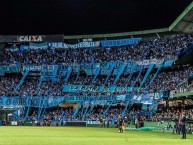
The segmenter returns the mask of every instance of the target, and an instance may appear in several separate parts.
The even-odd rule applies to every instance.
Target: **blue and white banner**
[[[120,70],[123,67],[121,66],[126,66],[123,73],[126,74],[128,74],[132,72],[137,72],[139,69],[139,67],[136,67],[136,63],[134,62],[127,62],[129,63],[121,62],[101,62],[103,63],[99,63],[92,65],[86,65],[85,70],[85,71],[87,74],[88,75],[94,75],[96,72],[97,68],[100,68],[100,75],[107,75],[111,72],[109,68],[111,68],[113,65],[114,69],[112,73],[114,74],[112,75],[118,75]]]
[[[153,98],[145,98],[143,99],[142,99],[141,103],[144,104],[148,105],[152,104]]]
[[[40,66],[33,65],[29,66],[23,66],[22,70],[25,71],[41,71],[43,70],[50,71],[48,70],[53,71],[55,66],[53,65],[44,65]]]
[[[155,59],[150,59],[150,60],[136,61],[137,66],[138,65],[142,65],[147,66],[151,64],[159,65],[163,63],[164,61],[164,59],[159,59],[161,60]]]
[[[85,71],[87,75],[94,75],[98,71],[99,75],[109,75],[111,72],[111,68],[113,67],[112,75],[117,75],[121,72],[123,74],[128,74],[139,71],[142,65],[146,67],[143,68],[147,68],[149,65],[154,64],[155,64],[155,67],[153,68],[164,67],[171,67],[174,62],[174,60],[167,60],[164,62],[163,58],[162,60],[152,59],[153,60],[148,60],[133,62],[126,62],[128,63],[120,62],[110,62],[91,64],[92,63],[84,65],[83,64],[79,64],[73,63],[75,64],[70,65],[72,68],[74,73],[75,72],[79,72],[80,70],[80,69]],[[60,66],[55,65],[27,65],[21,66],[23,65],[7,66],[0,66],[2,71],[3,69],[4,69],[8,70],[6,72],[15,72],[28,70],[31,71],[52,70],[50,71],[54,70],[54,66],[58,67],[58,71],[65,70],[69,67],[69,65],[65,64],[67,65],[58,65]],[[124,68],[123,72],[119,71]],[[124,66],[126,67],[123,67]],[[4,72],[6,71],[3,71]]]
[[[20,46],[20,49],[21,51],[31,49],[47,49],[48,47],[48,43],[46,42],[44,43],[30,43],[29,46],[23,45]]]
[[[130,92],[134,89],[131,87],[123,87],[113,86],[109,87],[103,86],[98,86],[82,85],[64,85],[63,92],[75,92],[73,93],[78,92],[105,92],[109,93],[118,92]],[[134,88],[135,90],[138,88]]]
[[[48,47],[48,43],[44,42],[46,43],[30,43],[29,46],[30,49],[47,49]]]
[[[110,101],[114,100],[114,97],[112,96],[66,96],[65,99],[66,100],[69,102],[72,101]]]
[[[11,96],[13,97],[1,96],[0,99],[0,107],[15,107],[28,106],[28,102],[31,101],[31,107],[38,107],[42,106],[42,99],[44,99],[46,103],[45,102],[44,107],[49,108],[47,107],[52,107],[56,106],[65,101],[65,100],[69,102],[72,101],[72,102],[77,101],[83,101],[83,103],[89,103],[86,101],[94,101],[95,103],[99,102],[112,101],[112,100],[121,101],[131,100],[132,95],[124,94],[122,95],[104,95],[98,96],[100,95],[94,96],[85,96],[87,95],[79,96],[74,95],[70,96],[69,95],[65,96],[57,96],[53,97],[49,96],[43,98],[40,96],[34,96],[33,100],[32,98],[31,100],[31,96]],[[153,103],[153,97],[149,97],[148,93],[147,95],[136,95],[133,97],[133,101],[147,105]],[[152,104],[154,105],[156,105],[157,104]],[[141,99],[138,99],[139,98]]]
[[[105,40],[101,41],[101,43],[102,47],[106,47],[117,46],[122,46],[129,45],[138,44],[140,42],[141,38],[129,38],[127,39],[112,40]]]
[[[21,51],[26,50],[30,49],[29,48],[29,46],[23,45],[21,45],[20,48]]]
[[[21,71],[21,67],[19,66],[0,66],[0,71],[5,72],[20,72]]]
[[[82,42],[75,44],[67,44],[62,42],[58,43],[49,43],[49,47],[53,49],[58,48],[65,48],[63,49],[72,48],[89,48],[96,47],[100,46],[100,41],[94,41],[96,42],[92,41],[90,42]]]
[[[116,98],[117,101],[125,101],[126,97],[126,95],[117,95]]]
[[[171,67],[173,65],[174,61],[175,60],[166,60],[164,63],[164,67]]]
[[[19,48],[5,48],[5,50],[13,52],[15,52],[19,50]]]
[[[64,85],[63,92],[76,92],[80,91],[85,92],[100,92],[100,90],[104,89],[99,86],[95,86],[83,85]]]
[[[140,103],[141,99],[142,99],[142,95],[141,94],[139,95],[134,95],[132,99],[132,101],[134,101],[136,103]]]

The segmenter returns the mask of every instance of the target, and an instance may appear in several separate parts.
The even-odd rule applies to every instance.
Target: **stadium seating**
[[[189,76],[193,74],[193,69],[191,65],[181,66],[172,66],[175,59],[183,52],[187,50],[193,41],[191,36],[187,35],[175,35],[170,37],[149,40],[130,45],[106,47],[101,46],[89,48],[54,48],[49,45],[42,46],[40,43],[35,47],[31,47],[25,44],[18,44],[5,48],[4,52],[0,55],[0,87],[1,91],[0,93],[1,99],[8,100],[15,97],[26,99],[25,107],[38,107],[39,113],[35,112],[30,114],[37,120],[47,117],[53,120],[58,120],[52,118],[60,115],[60,120],[76,120],[99,121],[102,116],[107,120],[115,120],[118,114],[126,114],[136,102],[152,103],[153,100],[157,104],[156,100],[161,99],[164,91],[172,91],[178,89],[178,85],[188,79]],[[79,101],[79,105],[78,109],[69,108],[65,110],[51,114],[44,112],[45,108],[56,106],[65,101]],[[97,113],[96,109],[89,104],[99,104],[102,102],[109,107]],[[20,115],[20,117],[25,116],[25,120],[30,120],[29,114],[31,113],[25,109]],[[123,107],[116,109],[112,109],[112,104],[119,102],[123,102]],[[150,118],[150,111],[148,115],[142,114],[145,118]],[[0,101],[5,105],[8,101]],[[15,101],[11,100],[12,104]],[[28,101],[32,98],[30,103]]]

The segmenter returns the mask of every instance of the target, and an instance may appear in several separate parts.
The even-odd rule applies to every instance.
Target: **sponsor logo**
[[[43,41],[42,36],[19,36],[19,41],[22,42],[42,42]]]

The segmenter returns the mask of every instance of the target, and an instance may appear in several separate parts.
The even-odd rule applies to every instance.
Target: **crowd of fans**
[[[174,36],[167,38],[154,39],[144,42],[143,41],[138,44],[120,47],[102,48],[69,49],[60,49],[62,48],[54,49],[49,48],[45,49],[31,49],[12,51],[8,49],[0,56],[0,65],[17,64],[59,64],[86,63],[94,63],[108,61],[117,61],[140,60],[154,58],[160,59],[169,56],[179,55],[182,51],[186,50],[189,44],[193,42],[192,37],[188,35],[174,35]],[[62,78],[58,81],[54,82],[51,80],[43,81],[38,77],[29,77],[25,78],[23,84],[16,89],[17,86],[22,77],[21,75],[7,75],[4,77],[0,77],[0,90],[1,88],[0,96],[11,96],[18,95],[22,96],[39,95],[45,96],[48,95],[53,96],[68,95],[62,91],[64,84],[77,84],[86,85],[105,86],[109,87],[113,85],[122,86],[127,86],[140,87],[142,81],[147,69],[144,69],[139,76],[139,72],[136,72],[130,76],[130,74],[122,74],[119,79],[115,82],[116,75],[110,75],[107,80],[107,76],[103,75],[98,76],[94,79],[94,75],[87,75],[83,70],[77,78],[77,73],[72,72],[67,82]],[[148,91],[159,92],[165,90],[172,90],[176,89],[177,85],[187,79],[188,77],[193,71],[191,66],[183,66],[178,69],[162,70],[156,77],[154,81],[150,84],[151,81],[156,71],[152,71],[144,84],[141,89],[143,90],[148,85]],[[90,93],[91,95],[97,93]],[[101,94],[107,94],[102,92]],[[127,93],[126,91],[121,93]],[[132,77],[129,79],[127,78]]]
[[[159,125],[163,122],[161,121],[168,121],[167,129],[172,129],[173,131],[173,133],[180,134],[182,133],[182,123],[183,125],[182,119],[184,115],[186,119],[185,120],[186,131],[191,132],[193,131],[193,106],[191,105],[186,104],[185,106],[184,104],[182,105],[183,104],[176,106],[172,106],[168,108],[163,109],[162,107],[162,111],[159,113],[157,113],[156,118],[157,116],[159,122],[158,126]],[[174,126],[171,125],[171,122],[175,122]]]
[[[21,86],[18,89],[17,87],[21,79],[21,76],[14,75],[4,77],[0,77],[0,88],[2,91],[0,92],[0,96],[45,96],[49,95],[54,96],[58,96],[65,95],[65,93],[62,93],[63,84],[62,81],[57,82],[47,81],[42,81],[40,84],[40,81],[38,77],[27,77]]]
[[[88,85],[105,86],[109,87],[115,85],[123,87],[124,86],[128,86],[126,87],[132,86],[135,88],[139,88],[142,82],[144,76],[147,69],[144,69],[138,79],[139,72],[134,73],[131,78],[127,83],[126,81],[131,74],[125,75],[126,74],[121,75],[117,82],[114,84],[116,76],[111,75],[107,80],[107,76],[99,76],[93,81],[94,76],[91,75],[89,76],[82,74],[76,79],[76,75],[71,75],[67,82],[62,78],[58,81],[49,80],[45,80],[41,81],[40,77],[35,77],[27,76],[21,86],[17,87],[22,77],[21,75],[7,75],[3,77],[0,77],[0,90],[1,88],[0,96],[55,96],[59,96],[72,95],[69,93],[63,92],[63,88],[65,84]],[[174,90],[174,91],[181,87],[180,84],[188,80],[188,79],[193,73],[193,67],[188,65],[186,66],[175,66],[171,68],[167,68],[160,71],[155,78],[154,76],[156,69],[150,73],[145,82],[138,92],[148,91],[153,93],[155,92],[159,93],[160,92]],[[108,95],[108,92],[102,92],[77,92],[77,95]],[[122,92],[114,92],[114,94],[125,94],[129,92],[124,91]],[[153,78],[155,79],[152,81]]]
[[[84,121],[88,120],[93,121],[100,121],[100,119],[104,114],[104,113],[107,108],[107,106],[95,105],[95,106],[92,110],[92,107],[90,106],[87,111],[85,118],[83,120],[83,115],[86,109],[84,105],[78,110],[78,111],[76,115],[74,114],[75,110],[73,107],[69,107],[57,109],[47,109],[49,110],[45,112],[45,114],[38,119],[38,110],[33,111],[28,119],[28,120],[32,121],[33,120],[37,121],[40,120],[51,120],[55,122],[66,121]],[[113,120],[117,119],[118,115],[122,113],[123,109],[124,106],[114,106],[110,108],[105,115],[105,119]],[[25,114],[26,113],[19,115],[21,116]]]
[[[19,119],[20,122],[28,121],[32,122],[32,125],[35,125],[35,122],[40,123],[43,125],[48,126],[52,124],[53,125],[64,125],[66,121],[79,121],[96,122],[94,123],[99,124],[102,122],[109,126],[109,124],[113,124],[117,126],[118,118],[121,114],[122,117],[122,114],[125,107],[124,103],[120,104],[116,104],[112,105],[108,110],[108,105],[95,105],[92,109],[91,105],[88,109],[86,114],[85,114],[85,118],[83,118],[83,114],[84,114],[86,110],[86,109],[84,105],[78,110],[77,114],[74,114],[75,110],[76,109],[72,107],[60,108],[55,108],[47,109],[44,113],[44,114],[38,117],[38,110],[32,110],[29,114],[25,120],[25,116],[26,110],[21,112]],[[148,111],[143,111],[137,106],[133,106],[131,111],[130,112],[126,112],[123,117],[128,121],[126,122],[132,122],[134,123],[136,118],[140,116],[141,118],[142,116],[144,120],[149,120],[151,117]]]
[[[172,106],[167,108],[161,108],[161,111],[158,111],[157,116],[157,118],[170,118],[174,119],[179,120],[180,116],[181,118],[182,112],[185,113],[187,119],[193,119],[193,106],[189,104],[183,105],[185,104],[180,104],[176,106]]]
[[[154,59],[152,58],[161,59],[166,58],[172,56],[179,55],[183,51],[187,49],[189,44],[193,41],[191,35],[175,35],[168,38],[153,39],[145,42],[141,42],[138,44],[126,46],[116,47],[109,47],[103,48],[103,47],[79,49],[63,49],[59,48],[55,49],[50,48],[44,49],[30,49],[13,51],[5,50],[0,57],[0,65],[15,64],[56,64],[89,63],[94,63],[114,61],[122,61],[135,60]]]
[[[64,126],[68,121],[72,121],[76,122],[81,121],[85,121],[89,124],[100,124],[100,127],[118,127],[118,122],[120,115],[124,119],[124,123],[127,127],[127,125],[131,125],[131,126],[135,125],[136,128],[144,126],[144,121],[153,122],[157,122],[158,130],[159,127],[170,130],[173,130],[173,133],[181,134],[181,124],[182,114],[185,114],[187,120],[186,123],[186,131],[193,131],[192,123],[187,122],[193,120],[193,109],[192,105],[187,105],[181,104],[177,106],[172,106],[168,108],[161,108],[161,111],[157,113],[155,111],[148,109],[148,108],[144,110],[140,105],[135,105],[130,108],[124,115],[122,114],[125,107],[124,103],[113,104],[108,110],[108,105],[101,105],[99,104],[94,106],[94,109],[90,106],[86,114],[84,119],[83,115],[86,109],[84,104],[75,115],[74,113],[76,109],[72,107],[60,108],[52,108],[45,110],[44,114],[42,114],[38,119],[38,110],[33,109],[29,115],[26,120],[24,119],[25,111],[22,112],[18,121],[19,125],[24,125],[24,122],[27,121],[31,122],[34,127],[34,125],[41,126]],[[162,126],[163,121],[167,123],[167,126]],[[6,124],[6,120],[2,121]]]
[[[142,87],[142,89],[147,87],[148,86],[147,90],[151,92],[159,92],[167,90],[174,90],[178,89],[178,86],[189,78],[193,73],[193,67],[188,65],[184,65],[186,66],[176,66],[171,68],[167,68],[160,71],[155,78],[154,77],[156,70],[152,71],[149,75]],[[72,78],[76,78],[73,75],[71,79],[70,77],[70,81],[72,84],[83,85],[81,84],[88,85],[93,85],[100,86],[104,85],[109,87],[113,85],[122,86],[127,86],[140,87],[142,81],[147,69],[144,69],[141,73],[138,79],[138,76],[140,72],[137,72],[132,75],[130,81],[127,82],[126,80],[130,77],[130,74],[122,74],[118,80],[114,85],[114,83],[116,76],[112,75],[106,80],[107,76],[99,76],[93,81],[91,80],[95,77],[93,76],[88,76],[84,75],[80,76],[77,82],[71,81]],[[153,81],[151,82],[152,79],[154,79]]]
[[[150,86],[149,89],[150,90],[153,92],[167,91],[174,90],[178,89],[180,84],[184,82],[185,81],[187,81],[189,77],[193,74],[193,67],[188,65],[189,66],[179,66],[171,68],[170,67],[168,71],[163,70],[158,74]],[[153,76],[153,74],[151,74],[150,77],[149,82]],[[149,83],[148,82],[147,80],[144,86],[145,86]]]

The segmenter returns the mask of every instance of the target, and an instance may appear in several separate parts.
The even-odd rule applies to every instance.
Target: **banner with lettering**
[[[164,61],[164,59],[159,59],[161,60],[155,59],[150,59],[150,60],[136,61],[137,66],[138,65],[142,65],[147,66],[151,64],[159,65],[163,63]]]
[[[88,101],[110,101],[115,100],[115,97],[113,96],[77,96],[73,95],[75,96],[66,96],[65,98],[68,102],[73,101],[85,101],[83,102]]]
[[[42,107],[42,99],[44,103],[43,107],[44,106],[46,108],[53,107],[65,102],[66,101],[70,102],[79,101],[83,101],[83,103],[87,103],[92,101],[96,102],[100,102],[113,101],[113,100],[118,101],[124,101],[131,100],[137,103],[141,103],[146,105],[151,104],[155,101],[153,97],[152,97],[148,94],[143,95],[145,94],[134,95],[134,96],[130,94],[125,94],[121,95],[96,95],[98,96],[90,95],[92,96],[83,95],[79,96],[75,95],[57,96],[53,97],[51,96],[47,96],[42,98],[42,96],[34,96],[31,98],[32,96],[11,96],[13,97],[1,96],[0,99],[0,107],[6,108],[7,107],[14,109],[14,108],[28,106],[30,100],[31,104],[30,102],[31,107]]]
[[[56,66],[52,65],[44,65],[40,66],[33,65],[29,66],[23,66],[22,70],[25,71],[37,71],[48,70],[52,70],[50,71],[54,70],[54,67]]]
[[[67,44],[62,42],[58,43],[49,43],[49,47],[53,49],[57,48],[61,48],[65,49],[70,48],[89,48],[96,47],[100,46],[100,41],[97,41],[93,42],[95,41],[92,41],[88,42],[82,42],[75,44]]]
[[[146,67],[142,67],[145,68],[146,68],[151,64],[155,64],[155,68],[162,67],[171,67],[174,61],[175,60],[166,60],[164,63],[164,60],[159,60],[154,59],[150,60],[147,60],[135,62],[126,62],[128,63],[122,62],[105,62],[93,64],[94,63],[84,64],[79,64],[75,63],[73,64],[55,65],[23,65],[25,66],[20,65],[0,66],[0,68],[2,71],[3,72],[12,72],[27,71],[25,70],[32,71],[39,71],[46,70],[50,71],[54,70],[54,67],[58,67],[58,71],[66,70],[69,66],[74,70],[72,71],[77,73],[81,70],[85,71],[87,75],[94,75],[97,73],[100,75],[109,75],[109,74],[111,71],[112,66],[113,66],[112,75],[117,75],[119,74],[121,69],[123,69],[123,66],[125,66],[123,71],[122,74],[128,74],[139,71],[142,65]]]
[[[30,49],[47,49],[48,47],[48,43],[46,42],[44,43],[30,43],[29,46]]]
[[[141,38],[129,38],[127,39],[112,40],[102,40],[101,43],[102,47],[106,47],[121,46],[129,45],[138,44],[140,42]]]
[[[14,96],[10,97],[4,96],[2,97],[0,97],[0,107],[6,108],[6,107],[14,110],[14,108],[20,108],[24,106],[28,106],[27,105],[30,100],[31,104],[30,102],[31,107],[38,107],[42,106],[42,100],[46,100],[44,102],[44,108],[47,108],[56,106],[65,101],[65,97],[63,96],[57,96],[53,98],[55,99],[49,99],[52,98],[48,96],[43,98],[41,96],[37,96],[31,99],[31,96]]]
[[[100,75],[108,75],[110,73],[110,69],[108,68],[112,68],[110,67],[114,66],[114,69],[112,73],[114,75],[118,75],[119,72],[122,67],[122,66],[126,66],[123,73],[126,74],[128,74],[132,72],[137,72],[139,70],[139,66],[138,68],[135,62],[127,62],[129,63],[121,62],[103,62],[101,63],[97,63],[93,65],[86,65],[85,70],[86,74],[89,75],[94,75],[96,72],[97,68],[100,68]]]
[[[105,92],[109,93],[118,92],[130,92],[134,89],[136,90],[139,88],[126,87],[112,86],[108,87],[104,86],[99,86],[83,85],[74,85],[70,84],[72,85],[64,85],[63,92],[75,92],[73,93],[78,92]]]
[[[21,72],[21,67],[19,66],[0,66],[0,71],[5,72],[13,72],[11,73],[16,72]]]

